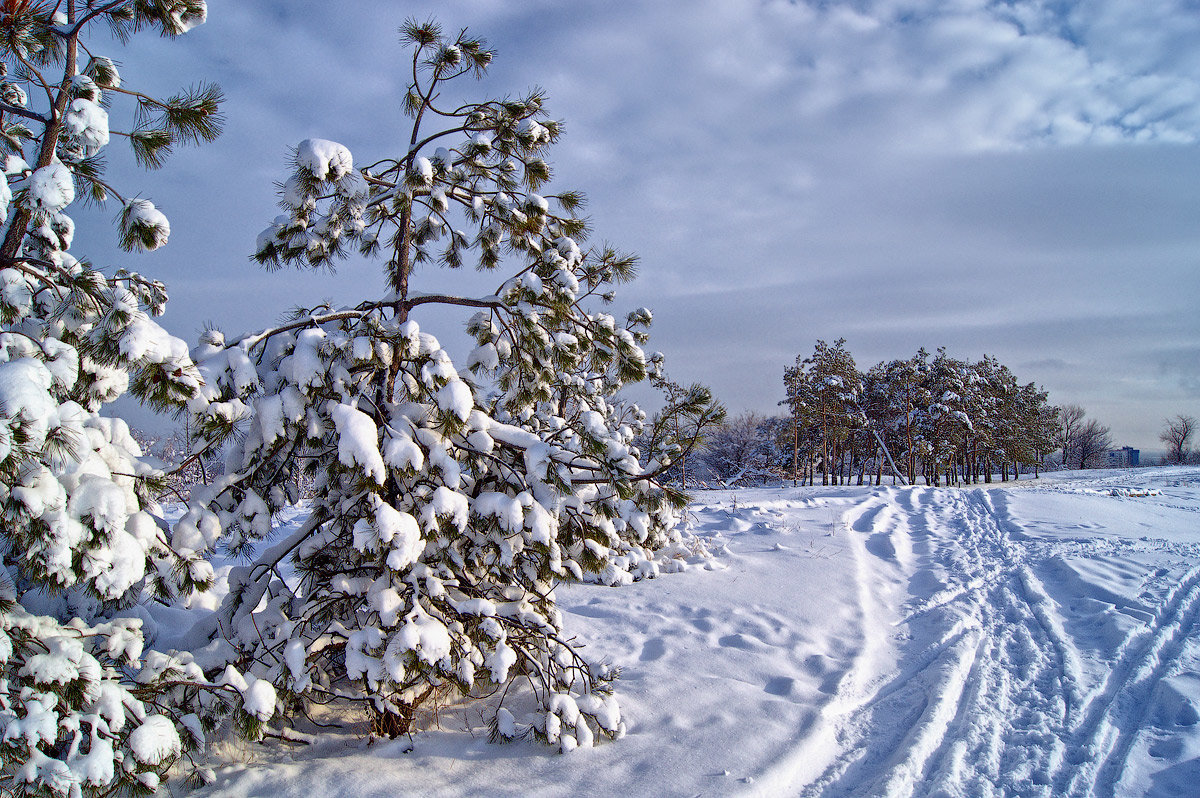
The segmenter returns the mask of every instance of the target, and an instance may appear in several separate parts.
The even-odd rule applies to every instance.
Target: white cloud
[[[165,253],[138,266],[174,288],[168,319],[185,336],[210,319],[232,328],[260,326],[291,303],[324,298],[350,301],[378,284],[374,264],[351,265],[335,281],[321,275],[259,275],[246,259],[256,234],[274,214],[272,181],[283,177],[286,148],[311,135],[340,140],[363,159],[396,153],[403,121],[398,105],[408,66],[395,31],[405,16],[438,18],[449,31],[468,26],[500,51],[490,77],[467,91],[505,95],[543,84],[568,133],[552,157],[562,184],[586,189],[599,237],[643,255],[643,277],[624,294],[658,310],[654,346],[668,352],[675,374],[710,382],[734,405],[772,409],[782,367],[818,337],[835,338],[857,325],[862,338],[850,342],[864,362],[945,344],[964,357],[992,352],[1014,363],[1058,359],[1074,364],[1072,374],[1135,373],[1159,380],[1164,396],[1183,396],[1150,355],[1161,325],[1121,322],[1126,348],[1097,338],[1116,303],[1123,317],[1176,319],[1173,352],[1200,347],[1200,322],[1174,306],[1195,271],[1200,175],[1200,19],[1189,0],[848,0],[841,2],[766,0],[549,0],[380,3],[301,0],[243,3],[211,1],[210,23],[178,42],[149,41],[123,60],[166,93],[203,75],[221,81],[229,96],[229,132],[217,145],[181,153],[164,177],[132,176],[171,215],[174,239]],[[1104,380],[1067,382],[1062,369],[1020,376],[1081,393],[1060,400],[1102,401]],[[253,301],[208,302],[204,277],[227,287],[251,276]]]

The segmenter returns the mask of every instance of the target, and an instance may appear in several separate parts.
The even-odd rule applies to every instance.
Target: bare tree
[[[753,412],[747,412],[727,420],[711,432],[705,445],[703,460],[712,472],[725,482],[761,482],[768,474],[772,444],[765,417]]]
[[[1190,453],[1190,440],[1197,427],[1197,421],[1194,417],[1183,415],[1178,415],[1174,418],[1165,420],[1164,430],[1159,434],[1159,439],[1168,447],[1164,462],[1168,464],[1183,464],[1188,461]]]
[[[1075,404],[1063,405],[1059,410],[1059,427],[1056,439],[1058,446],[1062,451],[1062,466],[1067,469],[1069,463],[1076,458],[1075,451],[1079,434],[1084,425],[1083,420],[1086,415],[1086,411],[1082,406]]]
[[[1110,428],[1094,419],[1090,419],[1081,426],[1076,435],[1073,449],[1074,461],[1078,463],[1078,469],[1101,466],[1104,453],[1112,447]]]

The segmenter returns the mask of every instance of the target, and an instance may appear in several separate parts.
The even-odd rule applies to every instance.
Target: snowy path
[[[1007,509],[1012,488],[958,490],[915,487],[878,491],[843,516],[854,554],[864,646],[823,713],[827,733],[837,738],[839,752],[818,776],[803,784],[780,777],[796,770],[785,760],[760,785],[759,794],[798,792],[806,796],[1111,796],[1146,792],[1127,782],[1127,764],[1140,743],[1152,760],[1182,749],[1186,733],[1145,745],[1146,730],[1161,715],[1186,732],[1195,725],[1196,635],[1200,612],[1200,570],[1194,564],[1180,575],[1167,568],[1149,569],[1136,601],[1112,594],[1105,585],[1086,584],[1060,608],[1037,573],[1057,574],[1070,566],[1064,556],[1108,562],[1164,549],[1196,559],[1197,544],[1147,539],[1057,539],[1028,534]],[[1097,607],[1140,621],[1101,664],[1102,678],[1089,679],[1077,641],[1065,630],[1074,613],[1094,613]],[[1200,786],[1163,783],[1161,794],[1200,794]],[[1171,689],[1164,680],[1185,675],[1191,695]],[[1086,623],[1076,623],[1088,648],[1099,642]],[[1104,484],[1084,489],[1103,496]],[[1163,595],[1154,602],[1154,581]],[[1195,760],[1183,764],[1194,775]]]
[[[842,752],[803,793],[807,795],[909,795],[914,793],[934,795],[990,795],[1003,789],[1030,796],[1055,794],[1054,777],[1065,757],[1060,737],[1078,700],[1067,674],[1076,673],[1078,656],[1049,607],[1045,591],[1025,564],[1024,550],[1010,539],[1007,520],[985,492],[914,488],[883,491],[847,514],[847,524],[860,546],[855,548],[863,595],[883,584],[902,599],[873,610],[891,622],[894,664],[865,687],[850,679],[834,703],[847,708],[830,718]]]
[[[707,493],[692,508],[691,530],[723,551],[713,565],[622,588],[573,587],[560,598],[570,629],[624,669],[619,690],[631,730],[623,741],[563,757],[532,744],[488,745],[477,712],[443,717],[441,728],[407,741],[369,745],[352,735],[331,738],[310,750],[242,753],[246,762],[225,767],[207,794],[225,796],[525,795],[836,796],[1063,796],[1200,796],[1200,468],[1061,475],[1048,480],[963,489],[834,487]]]

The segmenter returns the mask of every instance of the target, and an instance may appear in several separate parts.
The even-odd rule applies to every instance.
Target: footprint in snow
[[[789,677],[781,676],[770,678],[764,687],[764,691],[769,694],[781,697],[786,697],[792,694],[795,687],[795,680]]]
[[[824,694],[831,695],[836,693],[842,674],[838,672],[829,658],[821,654],[813,654],[804,659],[803,668],[812,676],[822,678],[817,690]]]
[[[644,643],[640,656],[641,661],[645,662],[658,660],[664,656],[666,652],[666,647],[664,641],[660,638],[653,638]]]
[[[698,631],[706,633],[714,631],[714,624],[707,618],[698,618],[692,620],[691,623]]]
[[[866,544],[867,550],[875,556],[886,561],[895,562],[897,558],[896,548],[889,535],[881,532],[873,535],[869,538]]]
[[[1177,737],[1171,737],[1166,739],[1156,741],[1149,746],[1148,752],[1150,756],[1158,759],[1175,760],[1179,758],[1183,751],[1183,741]]]
[[[765,643],[751,636],[740,633],[735,633],[719,638],[718,642],[722,647],[733,648],[737,648],[745,650],[760,650],[766,647]]]
[[[614,617],[613,611],[601,607],[581,604],[566,608],[568,611],[576,615],[593,618],[607,618]]]
[[[1200,713],[1197,709],[1197,694],[1196,687],[1197,681],[1196,677],[1178,676],[1165,679],[1156,685],[1152,699],[1152,717],[1160,727],[1168,728],[1176,726],[1183,727],[1191,727],[1200,723]]]

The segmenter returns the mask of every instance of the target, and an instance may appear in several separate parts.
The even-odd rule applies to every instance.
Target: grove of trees
[[[805,483],[881,482],[885,476],[910,484],[970,484],[1015,478],[1028,469],[1035,474],[1043,467],[1088,468],[1101,466],[1112,443],[1108,428],[1077,405],[1052,406],[1045,390],[1032,383],[1021,383],[1008,367],[987,356],[976,362],[955,359],[940,348],[934,355],[923,349],[910,358],[887,361],[860,372],[843,339],[830,343],[818,340],[811,355],[797,357],[796,364],[784,370],[786,416],[768,417],[749,412],[713,426],[689,465],[695,484],[760,484],[770,480],[792,480]],[[1171,435],[1183,434],[1186,419],[1173,422]]]
[[[713,420],[704,431],[703,444],[687,461],[686,471],[675,465],[668,475],[677,482],[687,473],[690,485],[709,486],[759,484],[786,479],[813,485],[819,474],[823,484],[873,481],[878,485],[886,475],[909,484],[970,484],[1019,478],[1020,473],[1048,468],[1084,469],[1107,466],[1113,442],[1110,429],[1077,404],[1050,405],[1046,391],[1032,383],[1022,384],[1008,368],[988,355],[976,363],[952,358],[941,348],[932,356],[924,348],[909,359],[887,361],[860,372],[843,339],[831,343],[818,340],[811,355],[797,357],[795,365],[784,369],[787,415],[771,417],[749,412],[724,420]],[[1159,438],[1166,447],[1164,464],[1185,464],[1198,459],[1193,446],[1198,425],[1194,417],[1181,414],[1166,420]]]
[[[819,472],[824,485],[854,477],[860,485],[869,474],[878,483],[886,471],[912,485],[920,478],[931,485],[988,482],[996,472],[1004,479],[1018,476],[1022,464],[1038,466],[1056,447],[1057,409],[1048,404],[1047,393],[1033,383],[1021,384],[1008,368],[989,356],[975,363],[952,358],[942,348],[933,356],[923,349],[909,359],[880,363],[861,373],[842,339],[831,344],[819,340],[812,353],[784,371],[785,403],[791,412],[793,477],[811,482]]]

